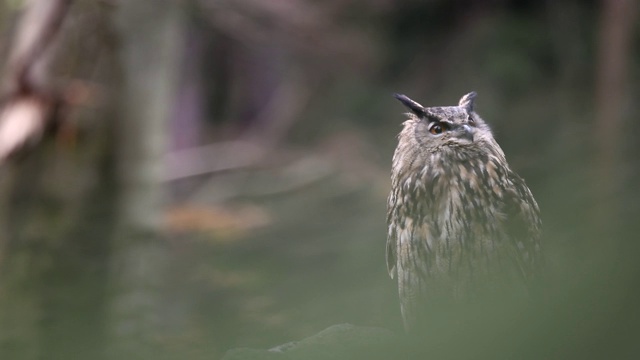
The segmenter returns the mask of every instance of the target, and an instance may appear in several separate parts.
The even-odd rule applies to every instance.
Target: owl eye
[[[429,132],[434,135],[436,135],[440,134],[448,129],[448,127],[446,124],[442,123],[435,123],[429,128]]]

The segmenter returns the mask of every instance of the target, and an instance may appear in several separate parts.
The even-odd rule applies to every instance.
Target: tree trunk
[[[165,196],[163,159],[169,142],[169,122],[177,84],[176,77],[182,51],[183,25],[183,14],[180,2],[171,0],[153,1],[126,1],[119,3],[117,11],[117,23],[120,35],[124,82],[120,91],[121,116],[117,119],[119,130],[119,171],[122,188],[119,232],[114,246],[112,262],[112,284],[114,292],[110,310],[110,331],[114,344],[112,357],[120,359],[146,355],[153,356],[159,351],[153,344],[163,330],[163,292],[170,258],[167,243],[161,233]]]
[[[596,165],[597,172],[595,190],[597,204],[594,222],[598,227],[601,234],[610,234],[610,230],[618,228],[619,210],[616,205],[622,196],[619,192],[621,183],[620,151],[624,132],[625,109],[628,105],[628,95],[629,77],[628,68],[631,52],[632,38],[636,15],[636,2],[632,0],[604,0],[598,43],[599,49],[597,63],[595,124],[594,133],[597,152]]]

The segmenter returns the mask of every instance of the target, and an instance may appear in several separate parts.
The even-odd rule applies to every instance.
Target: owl
[[[540,262],[540,243],[541,224],[538,206],[524,180],[509,167],[503,151],[495,140],[489,127],[474,110],[475,91],[461,97],[457,106],[425,107],[403,95],[394,95],[410,112],[398,137],[398,144],[393,157],[391,174],[392,186],[388,200],[386,262],[389,275],[397,279],[402,318],[406,330],[410,332],[417,328],[428,326],[427,309],[438,300],[446,301],[469,297],[496,279],[525,286],[532,281]]]

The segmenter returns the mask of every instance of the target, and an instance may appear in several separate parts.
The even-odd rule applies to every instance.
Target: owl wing
[[[512,172],[511,181],[513,186],[507,188],[504,200],[507,217],[505,224],[505,231],[507,236],[510,240],[516,253],[514,257],[525,279],[530,279],[540,265],[541,259],[540,237],[541,233],[541,223],[538,205],[529,189],[523,179],[516,174]]]
[[[389,276],[394,280],[396,272],[397,256],[397,239],[396,224],[394,220],[395,196],[396,196],[393,191],[389,196],[388,201],[387,215],[388,233],[386,245],[386,260],[387,268]]]
[[[396,241],[395,237],[389,236],[387,240],[386,253],[386,258],[387,268],[389,276],[393,279],[395,278],[396,271],[397,253],[396,255],[397,249]]]

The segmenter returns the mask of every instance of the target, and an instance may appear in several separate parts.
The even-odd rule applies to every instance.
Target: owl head
[[[395,94],[396,98],[411,111],[409,121],[405,123],[405,129],[401,135],[408,135],[414,138],[423,149],[435,150],[447,147],[468,148],[486,145],[497,148],[499,153],[502,153],[494,139],[489,127],[474,110],[474,101],[476,97],[476,92],[471,92],[461,97],[457,106],[437,107],[425,107],[406,96],[401,94]]]

